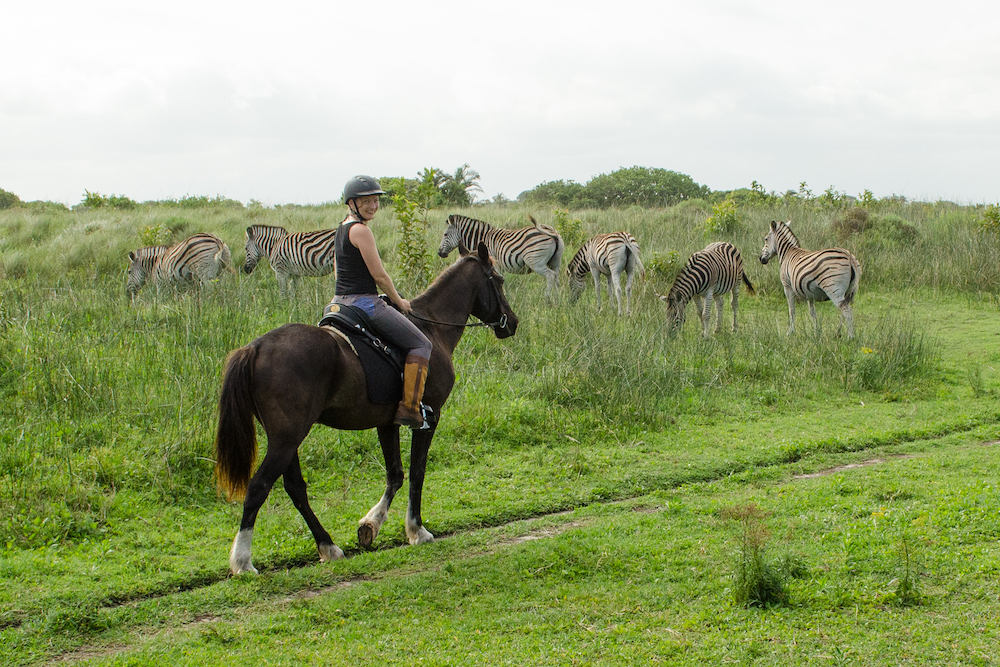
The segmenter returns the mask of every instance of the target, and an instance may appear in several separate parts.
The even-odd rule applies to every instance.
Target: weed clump
[[[753,503],[728,508],[722,512],[723,517],[738,524],[738,545],[733,582],[733,596],[736,603],[747,608],[768,606],[786,603],[788,598],[785,588],[786,573],[793,569],[778,563],[773,563],[767,559],[766,548],[771,535],[764,522],[769,513]]]

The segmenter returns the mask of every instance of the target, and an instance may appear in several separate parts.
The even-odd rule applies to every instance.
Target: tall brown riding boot
[[[423,428],[424,420],[420,407],[425,385],[428,369],[428,360],[416,355],[408,355],[405,360],[403,376],[403,394],[394,419],[395,423],[417,429]]]

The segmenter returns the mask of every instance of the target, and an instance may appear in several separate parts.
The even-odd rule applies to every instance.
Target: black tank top
[[[335,252],[337,265],[335,295],[340,296],[377,294],[377,285],[362,257],[361,251],[349,241],[349,233],[352,226],[360,223],[356,221],[342,223],[337,232],[335,242]]]

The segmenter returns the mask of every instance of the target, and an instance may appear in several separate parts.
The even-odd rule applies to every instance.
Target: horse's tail
[[[251,344],[232,351],[228,357],[219,403],[219,421],[215,448],[216,458],[215,474],[219,488],[225,492],[228,499],[242,499],[245,495],[256,460],[257,442],[254,418],[257,414],[253,396],[254,367],[257,355],[257,347]]]

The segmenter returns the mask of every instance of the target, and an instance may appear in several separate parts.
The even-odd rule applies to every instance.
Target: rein
[[[419,315],[411,311],[409,314],[416,319],[429,323],[446,326],[463,327],[469,328],[476,327],[490,327],[494,328],[499,327],[506,327],[507,321],[507,315],[502,313],[500,321],[489,323],[485,322],[463,323],[450,323],[433,320]]]

